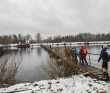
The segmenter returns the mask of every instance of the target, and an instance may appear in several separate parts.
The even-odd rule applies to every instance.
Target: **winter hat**
[[[104,46],[103,44],[103,48],[107,48],[107,47],[106,43]]]

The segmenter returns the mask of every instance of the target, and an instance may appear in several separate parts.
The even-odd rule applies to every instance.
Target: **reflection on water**
[[[41,56],[41,53],[42,51],[40,47],[37,47],[37,50],[38,56]]]
[[[42,64],[46,62],[48,60],[46,60],[48,56],[48,53],[40,47],[35,47],[31,48],[17,48],[13,49],[13,51],[6,55],[12,55],[10,56],[18,57],[18,56],[22,58],[22,61],[20,65],[16,76],[16,80],[19,82],[23,82],[27,81],[31,82],[40,80],[45,79],[46,79],[45,74],[41,74],[43,70],[41,68]]]
[[[47,78],[45,76],[40,73],[42,73],[41,64],[42,66],[43,62],[46,62],[46,58],[48,55],[42,48],[39,47],[35,48],[30,48],[18,51],[20,52],[21,55],[22,53],[23,60],[21,66],[19,68],[18,75],[17,73],[16,79],[22,81],[34,81],[43,79]]]

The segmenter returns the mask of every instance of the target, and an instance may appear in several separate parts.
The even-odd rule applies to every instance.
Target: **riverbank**
[[[98,81],[95,79],[88,77],[83,76],[83,74],[79,74],[81,75],[73,75],[72,77],[66,78],[61,78],[54,80],[44,80],[37,82],[29,83],[25,83],[17,84],[13,86],[11,86],[7,88],[0,88],[0,93],[2,92],[3,93],[11,92],[16,93],[108,93],[107,90],[108,92],[107,88],[108,90],[108,85],[109,83],[102,81]]]

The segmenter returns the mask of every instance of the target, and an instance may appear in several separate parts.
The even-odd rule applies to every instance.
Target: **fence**
[[[100,68],[102,67],[102,62],[101,60],[98,64],[98,59],[100,55],[101,54],[88,53],[87,57],[86,58],[90,66],[94,66]],[[58,53],[61,57],[65,57],[64,52],[64,48],[60,47],[52,47],[53,51]],[[98,57],[93,57],[93,56],[97,56]]]
[[[91,65],[93,65],[97,66],[101,68],[102,64],[102,62],[101,60],[99,64],[98,65],[98,59],[100,55],[100,54],[88,53],[89,58],[87,59],[91,67]],[[94,55],[94,56],[98,56],[97,59],[97,60],[92,58],[93,57],[90,57]],[[96,63],[97,64],[94,63],[95,61]]]

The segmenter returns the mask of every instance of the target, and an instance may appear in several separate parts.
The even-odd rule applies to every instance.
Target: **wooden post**
[[[90,56],[90,52],[89,54],[89,61],[91,67]]]

